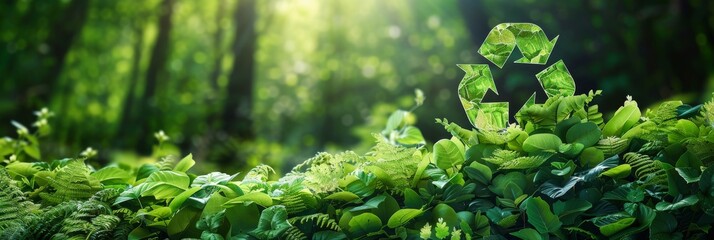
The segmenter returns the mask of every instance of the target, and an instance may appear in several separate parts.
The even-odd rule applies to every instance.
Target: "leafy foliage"
[[[630,98],[607,122],[591,103],[600,91],[575,96],[569,88],[550,92],[546,103],[526,105],[517,115],[519,123],[500,128],[476,116],[477,128],[469,130],[447,120],[437,120],[454,138],[438,140],[430,149],[416,127],[404,119],[408,111],[399,110],[391,116],[384,131],[374,135],[376,142],[369,153],[362,155],[352,152],[332,154],[320,153],[300,164],[282,178],[274,179],[274,169],[267,165],[257,165],[240,180],[234,175],[216,172],[198,176],[190,172],[195,163],[192,154],[182,158],[163,156],[154,161],[140,164],[115,164],[96,169],[86,164],[96,152],[87,150],[77,158],[46,161],[32,147],[1,149],[7,158],[0,167],[0,239],[120,239],[191,238],[220,239],[417,239],[449,239],[504,238],[538,239],[682,237],[708,238],[714,215],[714,134],[712,122],[712,101],[697,108],[671,101],[646,112],[644,118],[636,102]],[[35,135],[18,123],[19,139],[6,140],[18,144],[39,145]],[[167,137],[157,137],[160,145]]]

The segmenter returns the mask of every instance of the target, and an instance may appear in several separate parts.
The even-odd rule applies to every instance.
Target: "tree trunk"
[[[232,69],[229,75],[229,79],[223,112],[223,130],[228,134],[241,140],[253,139],[255,135],[252,129],[253,121],[251,116],[252,108],[254,68],[255,59],[254,54],[256,47],[256,38],[255,27],[256,17],[255,0],[241,0],[238,5],[235,14],[235,30],[236,35],[232,45],[233,58]]]
[[[119,127],[116,132],[116,140],[119,147],[126,147],[128,143],[127,139],[132,139],[132,137],[136,137],[136,131],[130,127],[134,119],[131,118],[135,115],[134,114],[136,93],[141,71],[141,64],[142,55],[144,30],[142,25],[137,21],[134,26],[135,36],[132,57],[133,57],[132,70],[129,81],[128,89],[122,107],[123,107]]]
[[[161,80],[166,78],[165,73],[165,66],[168,59],[170,38],[172,27],[172,20],[174,0],[163,0],[160,6],[158,29],[158,34],[154,46],[152,50],[150,62],[146,73],[145,86],[139,107],[143,111],[137,111],[141,114],[140,118],[136,118],[141,124],[141,128],[139,132],[139,139],[137,149],[140,153],[147,153],[151,150],[152,140],[152,132],[159,130],[156,125],[159,109],[157,108],[156,91],[157,86]]]

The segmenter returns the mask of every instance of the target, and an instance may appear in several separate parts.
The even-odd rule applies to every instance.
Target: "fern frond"
[[[500,166],[500,165],[513,160],[519,157],[521,157],[521,154],[517,151],[499,149],[495,149],[497,150],[493,151],[491,156],[489,157],[483,158],[484,161]]]
[[[616,137],[608,137],[599,141],[595,147],[602,151],[606,158],[612,156],[619,154],[623,152],[628,148],[629,144],[629,140]]]
[[[305,210],[316,207],[317,201],[314,196],[310,193],[302,191],[285,196],[281,200],[281,204],[284,205],[288,214],[294,214],[305,211]]]
[[[390,144],[383,139],[378,139],[378,143],[375,145],[367,158],[369,161],[364,165],[376,166],[385,171],[388,176],[389,174],[392,183],[398,188],[410,186],[411,180],[422,158],[415,156],[416,148],[409,148]]]
[[[665,189],[667,188],[667,176],[666,171],[659,166],[656,162],[646,155],[631,152],[625,154],[624,157],[625,162],[631,166],[635,171],[635,176],[646,185],[657,185]]]
[[[27,200],[24,193],[17,186],[15,181],[11,179],[4,167],[0,167],[0,231],[3,231],[11,226],[17,225],[22,218],[31,213],[32,210],[38,208],[33,203]]]
[[[596,124],[601,127],[604,123],[604,121],[602,113],[599,112],[599,106],[597,105],[592,105],[588,107],[587,112],[587,120]]]
[[[638,151],[638,153],[648,155],[653,155],[659,152],[665,148],[666,146],[664,142],[660,141],[652,141],[645,143]]]
[[[316,213],[316,214],[294,217],[287,220],[293,225],[311,223],[315,226],[323,229],[336,231],[339,232],[341,231],[339,224],[327,214],[321,213]]]
[[[504,163],[500,165],[499,169],[533,169],[538,167],[547,161],[553,154],[545,154],[543,155],[539,155],[519,157],[512,160]]]
[[[27,234],[23,237],[26,239],[51,239],[55,234],[59,233],[63,226],[62,222],[78,210],[81,204],[76,201],[67,201],[51,207],[42,212],[41,214],[35,217],[30,217],[25,220],[27,229]]]
[[[288,240],[307,240],[308,238],[300,229],[294,226],[292,226],[283,234],[282,238]]]
[[[85,165],[83,160],[73,160],[65,166],[58,170],[54,178],[49,179],[49,184],[55,191],[51,193],[44,192],[40,193],[40,197],[47,203],[54,205],[69,200],[81,200],[90,198],[93,194],[102,189],[102,185],[98,180],[91,176],[89,170]]]
[[[275,173],[274,169],[268,165],[263,164],[259,164],[261,165],[256,166],[249,171],[244,178],[244,181],[254,181],[265,182],[268,180],[271,173]]]
[[[171,170],[173,169],[177,161],[177,158],[174,156],[172,155],[168,155],[170,156],[165,156],[160,159],[156,164],[160,171],[164,171]]]

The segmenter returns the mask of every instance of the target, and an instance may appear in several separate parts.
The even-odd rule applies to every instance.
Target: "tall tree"
[[[172,21],[173,11],[175,0],[163,0],[160,5],[160,9],[158,27],[158,33],[151,54],[151,58],[146,73],[144,91],[139,104],[141,119],[137,119],[141,124],[139,139],[137,148],[140,152],[145,153],[149,152],[151,144],[151,133],[159,129],[153,129],[157,126],[158,116],[159,118],[156,96],[156,89],[162,79],[166,79],[165,65],[169,56],[169,51],[170,37],[172,29]]]
[[[253,101],[254,72],[256,43],[257,36],[255,28],[256,20],[256,0],[242,0],[238,3],[235,13],[235,37],[232,43],[233,61],[229,79],[223,112],[223,121],[222,128],[227,133],[242,140],[251,139],[255,137],[252,127],[253,120],[251,116]]]
[[[127,140],[138,133],[129,126],[132,124],[132,116],[134,115],[136,95],[141,71],[141,63],[143,48],[144,30],[143,26],[144,22],[140,16],[132,21],[132,28],[134,32],[134,42],[132,48],[132,57],[133,59],[127,93],[124,99],[121,118],[115,140],[118,141],[119,146],[126,148]]]

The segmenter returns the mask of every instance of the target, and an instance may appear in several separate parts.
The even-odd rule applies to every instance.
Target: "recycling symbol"
[[[549,41],[543,30],[538,26],[532,23],[501,23],[492,29],[477,52],[501,69],[517,46],[523,56],[514,63],[525,64],[534,64],[545,65],[559,36]],[[456,64],[466,73],[458,87],[458,95],[470,122],[474,127],[479,128],[478,123],[485,121],[489,125],[503,129],[509,124],[509,102],[481,102],[489,89],[498,94],[495,83],[488,64]],[[548,97],[561,96],[573,96],[575,92],[575,82],[562,60],[560,60],[535,75]],[[521,109],[535,104],[535,91]]]

